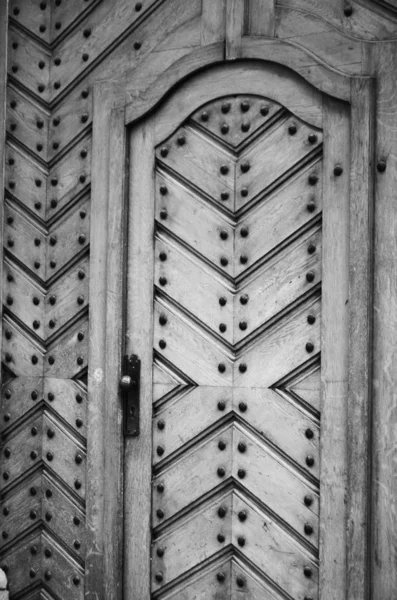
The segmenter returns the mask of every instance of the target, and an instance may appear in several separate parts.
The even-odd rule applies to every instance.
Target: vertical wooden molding
[[[226,41],[225,56],[226,60],[236,59],[241,57],[241,47],[244,22],[244,0],[226,0]]]
[[[201,45],[203,46],[218,42],[225,40],[225,12],[226,0],[202,0],[201,34]]]
[[[107,396],[106,360],[107,340],[106,322],[108,278],[109,274],[106,257],[109,250],[108,239],[120,242],[119,238],[112,238],[107,214],[112,212],[109,203],[109,163],[111,154],[109,141],[111,110],[114,105],[124,101],[124,90],[114,82],[102,82],[95,84],[93,114],[92,175],[91,193],[92,201],[90,243],[90,294],[88,401],[87,471],[87,497],[86,520],[87,542],[85,587],[87,600],[102,598],[117,599],[116,588],[105,594],[105,586],[112,580],[114,567],[108,565],[114,542],[111,538],[112,517],[108,522],[109,509],[115,509],[117,514],[119,507],[114,507],[114,491],[109,477],[114,476],[105,453],[112,452],[115,442],[112,438],[114,423],[109,424],[108,420],[112,418],[110,411],[115,409],[116,400]]]
[[[1,202],[0,211],[0,223],[4,224],[4,208],[5,166],[5,152],[6,130],[5,126],[6,120],[7,75],[8,18],[8,0],[2,0],[0,3],[0,137],[0,198]],[[0,281],[3,281],[3,224],[0,228]],[[0,306],[3,306],[3,286],[1,286],[0,297]],[[0,339],[2,339],[2,320],[0,320]]]
[[[376,117],[374,187],[375,191],[374,276],[373,383],[372,483],[371,556],[371,600],[382,600],[396,597],[397,583],[397,511],[396,507],[397,489],[397,371],[395,366],[397,362],[397,279],[396,275],[397,253],[397,219],[396,200],[397,178],[397,101],[396,94],[397,42],[383,42],[372,45],[373,53],[372,73],[376,75]],[[387,169],[379,171],[376,166],[383,160]]]
[[[323,174],[323,254],[321,372],[322,386],[321,415],[320,474],[321,487],[320,500],[320,598],[342,597],[342,590],[346,590],[346,520],[347,444],[348,355],[349,245],[350,138],[350,113],[348,104],[336,101],[328,96],[324,96],[324,119],[323,123],[324,143]],[[344,170],[341,176],[334,175],[334,168],[339,163]]]
[[[374,105],[373,82],[367,79],[352,79],[351,130],[352,139],[350,213],[349,332],[349,384],[348,407],[348,482],[347,507],[347,599],[352,600],[359,598],[365,600],[369,597],[370,566],[368,559],[370,517],[369,512],[370,477],[370,459],[372,391],[372,329],[373,315],[372,311],[373,245],[373,137]]]
[[[275,0],[247,0],[247,30],[246,34],[249,36],[261,36],[274,37],[275,17]]]

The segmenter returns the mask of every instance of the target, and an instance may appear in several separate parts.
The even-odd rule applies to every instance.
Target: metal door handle
[[[141,362],[137,355],[132,354],[131,356],[125,355],[123,361],[123,374],[120,380],[119,385],[121,391],[123,403],[123,421],[124,435],[131,436],[139,436],[140,398],[140,370]]]

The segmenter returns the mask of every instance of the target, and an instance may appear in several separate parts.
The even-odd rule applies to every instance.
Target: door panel
[[[152,598],[240,598],[292,598],[302,600],[319,598],[320,488],[320,394],[322,310],[322,244],[323,134],[319,128],[304,122],[279,103],[265,97],[237,94],[216,98],[196,108],[188,118],[180,117],[179,125],[163,138],[167,116],[153,123],[149,118],[131,132],[131,155],[128,295],[127,300],[127,351],[142,353],[145,441],[126,441],[127,511],[136,511],[134,522],[150,544],[150,561],[139,555],[133,532],[126,529],[127,589],[134,590],[133,597],[147,598],[145,584],[134,583],[134,569],[146,568]],[[143,481],[145,501],[138,500]],[[134,464],[140,473],[134,483]]]

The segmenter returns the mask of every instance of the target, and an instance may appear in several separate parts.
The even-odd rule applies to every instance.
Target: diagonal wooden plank
[[[268,387],[298,367],[314,354],[318,353],[320,349],[320,301],[317,297],[308,302],[268,331],[264,332],[251,347],[242,350],[234,367],[234,384],[243,387]],[[314,316],[314,323],[310,322]]]
[[[249,212],[238,224],[236,232],[236,253],[238,257],[246,253],[249,257],[249,264],[253,264],[306,224],[314,217],[320,213],[322,208],[322,190],[321,175],[322,171],[321,162],[307,167]],[[247,265],[236,262],[236,275],[243,272]],[[238,188],[237,193],[241,192]]]
[[[153,446],[156,450],[160,445],[164,452],[160,457],[155,451],[153,457],[153,465],[166,458],[173,452],[185,444],[232,411],[232,388],[217,386],[212,387],[203,385],[188,391],[167,404],[156,414],[153,425]]]
[[[167,261],[155,261],[155,280],[161,289],[176,302],[180,304],[206,325],[228,342],[233,343],[233,297],[224,280],[215,272],[210,269],[193,255],[187,252],[179,245],[162,236],[155,239],[155,253],[157,257],[162,253],[166,253]],[[220,245],[223,245],[222,238],[227,231],[228,238],[225,242],[229,254],[233,241],[233,230],[225,227],[218,236]],[[220,298],[226,300],[226,304],[220,304]],[[161,279],[165,277],[166,283]]]
[[[235,480],[257,497],[259,501],[265,505],[302,536],[306,537],[316,547],[318,543],[318,485],[311,483],[295,468],[276,452],[252,433],[248,431],[240,424],[234,424],[233,429],[233,460],[232,475]],[[313,534],[305,535],[305,525],[309,521],[313,529]],[[312,498],[310,509],[305,505],[305,496]]]
[[[197,573],[173,587],[170,592],[166,592],[160,596],[164,600],[207,600],[209,596],[217,600],[229,600],[230,596],[232,569],[232,562],[228,556],[226,559],[223,556],[208,566],[200,567]],[[163,568],[160,563],[158,568]]]
[[[232,542],[232,529],[231,525],[232,511],[232,497],[230,493],[217,495],[217,498],[208,503],[186,519],[179,523],[178,526],[158,537],[154,542],[152,548],[152,588],[155,592],[163,586],[218,552]],[[224,510],[224,516],[220,517],[217,511],[221,506]],[[162,580],[158,581],[155,576],[158,572],[163,574]],[[164,550],[163,556],[159,556],[159,548]]]
[[[279,121],[269,132],[259,138],[257,142],[249,146],[238,159],[236,167],[236,184],[238,191],[246,187],[249,193],[245,196],[238,194],[236,200],[236,208],[240,208],[254,198],[306,156],[322,144],[322,135],[320,131],[302,122],[295,116],[291,115]]]
[[[156,157],[158,161],[174,171],[187,181],[201,190],[215,201],[229,208],[233,208],[233,200],[235,165],[234,157],[221,146],[208,137],[201,131],[186,125],[181,127],[169,138],[156,149]],[[221,194],[229,195],[224,201]]]
[[[222,427],[222,428],[182,456],[156,475],[153,480],[152,522],[154,527],[161,524],[165,519],[169,519],[181,510],[188,507],[190,503],[205,495],[230,477],[232,472],[232,455],[230,451],[232,440],[232,427]]]
[[[212,208],[210,204],[172,178],[163,173],[156,173],[155,210],[156,221],[210,261],[227,274],[233,274],[231,223],[218,212]],[[220,248],[220,234],[223,230],[228,232],[228,239],[223,241]],[[161,218],[161,213],[165,210],[167,215],[165,220]],[[164,195],[160,192],[162,188]]]
[[[262,268],[255,271],[248,282],[240,286],[238,293],[234,298],[233,327],[233,343],[239,342],[282,310],[321,281],[321,232],[311,230],[279,253]],[[251,243],[240,245],[242,256],[250,256]],[[312,282],[308,282],[305,276],[309,273],[313,273],[315,277]],[[237,265],[240,257],[237,255],[235,259]],[[264,234],[268,233],[266,227]]]
[[[318,581],[318,561],[312,553],[305,549],[270,517],[247,499],[239,492],[233,492],[233,524],[232,543],[240,550],[241,554],[252,562],[256,568],[262,570],[267,577],[292,598],[317,597]],[[241,520],[238,516],[241,512],[245,513],[245,519]],[[305,575],[304,569],[310,568],[310,576]]]
[[[321,370],[316,366],[315,368],[310,370],[309,373],[305,373],[294,379],[284,387],[285,389],[295,394],[320,412],[321,386]]]
[[[157,349],[160,340],[165,341],[165,347],[161,350],[161,354],[185,374],[199,385],[217,385],[226,386],[232,384],[232,361],[221,347],[220,343],[218,344],[195,325],[180,314],[169,308],[162,299],[156,299],[154,309],[154,340]]]
[[[271,585],[268,581],[258,575],[247,562],[240,556],[233,556],[232,563],[231,586],[230,600],[238,600],[241,596],[242,590],[250,600],[284,600],[284,594],[277,591]]]

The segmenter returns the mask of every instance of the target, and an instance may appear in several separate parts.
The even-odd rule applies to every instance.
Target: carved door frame
[[[123,294],[126,242],[125,217],[127,137],[128,127],[152,109],[177,84],[200,70],[220,62],[223,58],[223,44],[215,44],[193,52],[170,67],[147,89],[132,89],[113,81],[96,83],[94,97],[92,192],[94,207],[91,224],[90,332],[89,343],[88,425],[89,429],[87,464],[87,549],[86,598],[122,599],[123,513],[122,499],[123,481],[122,415],[118,387],[121,371],[124,318]],[[258,61],[265,67],[266,61],[280,64],[301,76],[318,90],[351,104],[351,151],[349,253],[349,347],[347,527],[346,599],[368,598],[369,534],[369,493],[372,299],[373,155],[373,125],[375,117],[373,99],[373,80],[369,77],[346,76],[319,62],[315,68],[301,67],[305,53],[286,43],[268,39],[247,38],[241,45],[241,58]],[[336,376],[335,385],[323,390],[323,394],[338,395],[338,381]],[[325,573],[319,576],[326,591],[331,582]],[[323,537],[333,532],[322,531]]]

